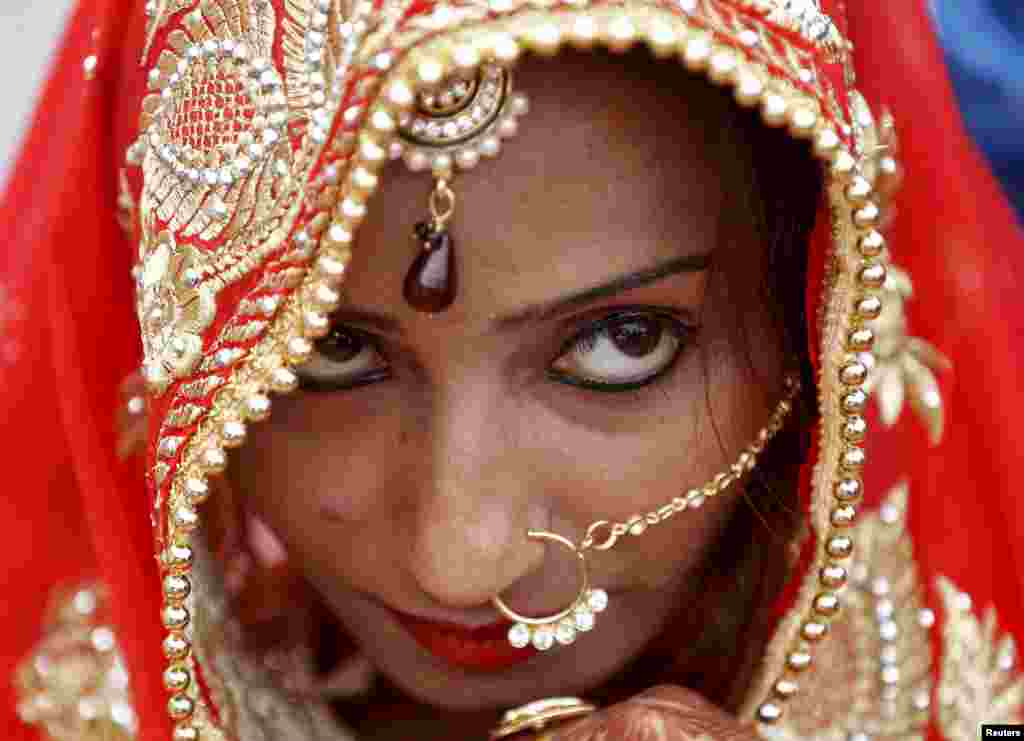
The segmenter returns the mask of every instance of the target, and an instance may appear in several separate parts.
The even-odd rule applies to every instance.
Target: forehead
[[[451,228],[458,253],[460,278],[459,297],[449,313],[492,314],[513,310],[526,303],[541,302],[677,256],[707,252],[717,244],[719,220],[729,191],[741,185],[739,143],[727,128],[729,102],[707,83],[691,81],[676,61],[657,62],[641,51],[622,56],[593,53],[564,54],[552,59],[527,58],[516,69],[514,85],[530,97],[530,112],[520,120],[519,134],[505,141],[501,154],[454,179],[457,206]],[[361,229],[346,293],[352,303],[393,313],[402,307],[401,282],[417,252],[412,227],[427,216],[427,200],[433,183],[427,174],[410,172],[397,162],[389,168]]]

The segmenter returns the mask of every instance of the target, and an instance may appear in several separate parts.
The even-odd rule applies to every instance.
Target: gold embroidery
[[[792,681],[809,688],[790,703],[790,712],[780,725],[761,729],[763,738],[787,741],[866,739],[881,741],[914,738],[923,735],[927,724],[932,680],[929,632],[935,617],[924,605],[923,591],[917,577],[911,542],[906,529],[908,490],[903,483],[890,492],[880,509],[857,524],[859,554],[850,567],[850,587],[845,595],[845,616],[828,627],[835,634],[824,644],[819,660]],[[818,628],[804,629],[806,640],[819,640],[823,635]]]
[[[119,225],[126,237],[133,240],[138,238],[137,222],[138,214],[138,206],[128,180],[126,171],[122,168],[119,173],[119,193],[117,202],[118,210],[117,216]]]
[[[113,631],[103,623],[106,596],[105,590],[94,584],[87,584],[75,589],[58,591],[48,611],[46,633],[34,652],[17,668],[15,684],[19,697],[18,714],[25,723],[36,725],[53,741],[128,741],[135,737],[137,720],[131,705],[127,674]]]
[[[990,607],[980,621],[973,613],[971,599],[948,579],[940,576],[936,581],[936,586],[942,598],[945,614],[942,630],[943,656],[938,694],[938,720],[942,732],[949,741],[977,738],[981,723],[1000,724],[1024,722],[1024,677],[1015,673],[1016,651],[1013,636],[1005,635],[997,641],[997,618],[995,610]]]
[[[150,388],[160,393],[173,379],[186,376],[194,369],[202,354],[202,332],[212,323],[216,310],[215,297],[209,285],[200,285],[200,252],[190,245],[179,246],[171,234],[165,231],[158,236],[151,247],[144,239],[140,246],[143,255],[137,281],[137,303],[145,356],[143,374]]]
[[[870,324],[877,338],[873,357],[863,357],[870,371],[865,386],[865,393],[875,393],[882,423],[891,427],[898,421],[907,400],[912,409],[927,427],[931,443],[936,446],[941,440],[944,427],[943,402],[933,369],[951,369],[951,363],[940,351],[923,339],[908,336],[906,315],[904,305],[912,297],[912,286],[909,274],[890,262],[883,290],[884,306],[879,317]]]
[[[148,55],[157,34],[173,14],[179,12],[193,4],[197,0],[148,0],[145,7],[146,14],[149,18],[147,26],[146,39],[139,63],[144,63]]]
[[[394,143],[396,126],[418,94],[462,65],[508,64],[526,50],[549,52],[581,31],[615,50],[641,41],[682,58],[687,68],[733,88],[742,106],[757,107],[768,125],[786,125],[796,137],[809,139],[830,173],[829,196],[841,220],[836,255],[837,274],[827,296],[822,344],[828,349],[822,359],[824,418],[822,459],[815,476],[815,502],[811,523],[820,543],[814,566],[798,598],[793,615],[776,636],[750,708],[766,724],[778,719],[783,709],[765,700],[791,668],[810,662],[810,642],[799,638],[805,624],[827,625],[836,614],[853,543],[844,524],[834,518],[850,510],[860,497],[859,463],[865,424],[860,411],[842,402],[860,389],[859,366],[843,340],[880,306],[876,287],[858,280],[858,271],[881,260],[856,247],[873,226],[876,212],[869,192],[850,195],[845,188],[855,169],[841,107],[819,73],[822,63],[808,44],[793,42],[788,35],[757,32],[763,21],[719,0],[687,0],[684,6],[585,4],[562,5],[546,1],[533,4],[511,2],[499,9],[476,1],[439,32],[403,20],[405,2],[386,3],[382,9],[358,2],[342,27],[335,77],[356,84],[323,86],[327,103],[313,109],[305,125],[290,129],[293,145],[302,134],[293,170],[305,179],[295,209],[278,218],[272,198],[276,189],[261,190],[249,202],[272,209],[248,221],[274,231],[274,259],[261,241],[223,227],[227,241],[209,249],[219,262],[209,274],[222,283],[249,275],[255,287],[244,298],[262,312],[264,300],[276,302],[264,315],[273,320],[267,330],[247,347],[224,347],[221,338],[207,346],[202,369],[226,378],[196,430],[163,429],[161,436],[182,437],[155,498],[162,561],[166,577],[190,586],[194,559],[191,533],[199,524],[198,505],[209,493],[206,477],[225,468],[225,449],[243,444],[248,424],[267,417],[270,393],[294,390],[298,380],[290,368],[310,355],[311,341],[329,327],[328,315],[339,299],[338,288],[351,256],[350,246]],[[221,188],[218,161],[200,163],[200,188],[180,187],[183,146],[163,152],[160,135],[145,142],[146,186],[157,209],[181,191],[187,211],[204,207],[188,200]],[[201,11],[186,15],[188,31],[168,36],[174,52],[164,56],[155,74],[154,89],[182,86],[177,67],[189,47],[199,57],[207,54]],[[169,654],[176,663],[189,656],[193,635],[183,590],[165,591]],[[191,733],[198,706],[190,690],[175,682],[169,711],[183,733]],[[160,94],[146,106],[147,126],[166,129],[171,111],[161,109],[160,100],[189,98],[179,90]],[[318,31],[306,35],[315,48],[309,56],[325,59],[325,34]],[[232,311],[224,331],[250,319]],[[223,39],[205,58],[224,58]],[[245,209],[222,200],[238,221]],[[324,79],[323,64],[309,73],[312,82]],[[324,163],[310,156],[329,144]],[[195,132],[171,128],[182,142]],[[323,13],[313,13],[311,24],[326,23]],[[276,87],[274,73],[264,67],[270,87]],[[173,678],[190,677],[182,663]],[[172,203],[165,212],[171,218],[180,211]],[[186,72],[199,62],[186,55]],[[478,24],[464,20],[475,15],[487,18]],[[214,200],[214,215],[224,212]]]

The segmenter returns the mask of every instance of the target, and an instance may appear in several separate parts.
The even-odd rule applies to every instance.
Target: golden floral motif
[[[131,703],[127,672],[113,631],[102,622],[106,596],[103,588],[95,584],[85,584],[75,589],[64,589],[57,592],[49,610],[45,635],[36,648],[16,670],[15,683],[19,698],[18,714],[25,723],[36,726],[52,741],[128,741],[135,738],[137,719]]]
[[[951,363],[936,347],[921,338],[908,336],[905,302],[913,296],[910,276],[896,265],[890,263],[883,288],[884,299],[881,314],[870,325],[876,336],[874,355],[864,355],[862,359],[868,369],[868,378],[864,388],[866,393],[875,394],[883,424],[892,427],[898,420],[907,402],[927,428],[931,443],[936,446],[941,440],[944,427],[944,413],[943,402],[934,371],[951,369]]]
[[[943,656],[938,694],[938,721],[943,734],[949,741],[976,738],[981,724],[1008,724],[1024,722],[1024,678],[1016,670],[1016,647],[1012,635],[997,636],[997,612],[990,606],[980,620],[973,614],[971,597],[941,575],[936,582],[946,613],[942,631]]]
[[[143,241],[141,268],[137,273],[137,311],[142,332],[144,355],[143,373],[149,387],[157,393],[163,392],[172,380],[186,376],[194,369],[202,354],[202,333],[212,322],[216,312],[215,296],[209,286],[200,284],[200,260],[195,248],[187,245],[179,246],[169,232],[165,231],[158,236],[154,245],[148,248]]]

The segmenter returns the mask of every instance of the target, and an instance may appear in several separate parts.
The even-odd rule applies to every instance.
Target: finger
[[[557,734],[558,741],[756,741],[757,737],[752,727],[742,724],[735,718],[691,690],[667,685],[656,687],[628,700],[589,717]]]

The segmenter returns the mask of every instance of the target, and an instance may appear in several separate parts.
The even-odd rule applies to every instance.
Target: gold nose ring
[[[574,642],[578,633],[593,629],[595,614],[604,610],[608,603],[608,595],[603,589],[590,590],[589,575],[584,550],[563,536],[545,531],[531,530],[526,534],[530,539],[558,544],[571,552],[577,565],[580,582],[580,588],[571,604],[560,612],[542,617],[529,617],[512,610],[501,598],[500,594],[492,598],[492,602],[501,614],[515,623],[508,632],[508,639],[511,645],[517,648],[524,648],[531,644],[540,651],[546,651],[556,643],[568,645]]]

